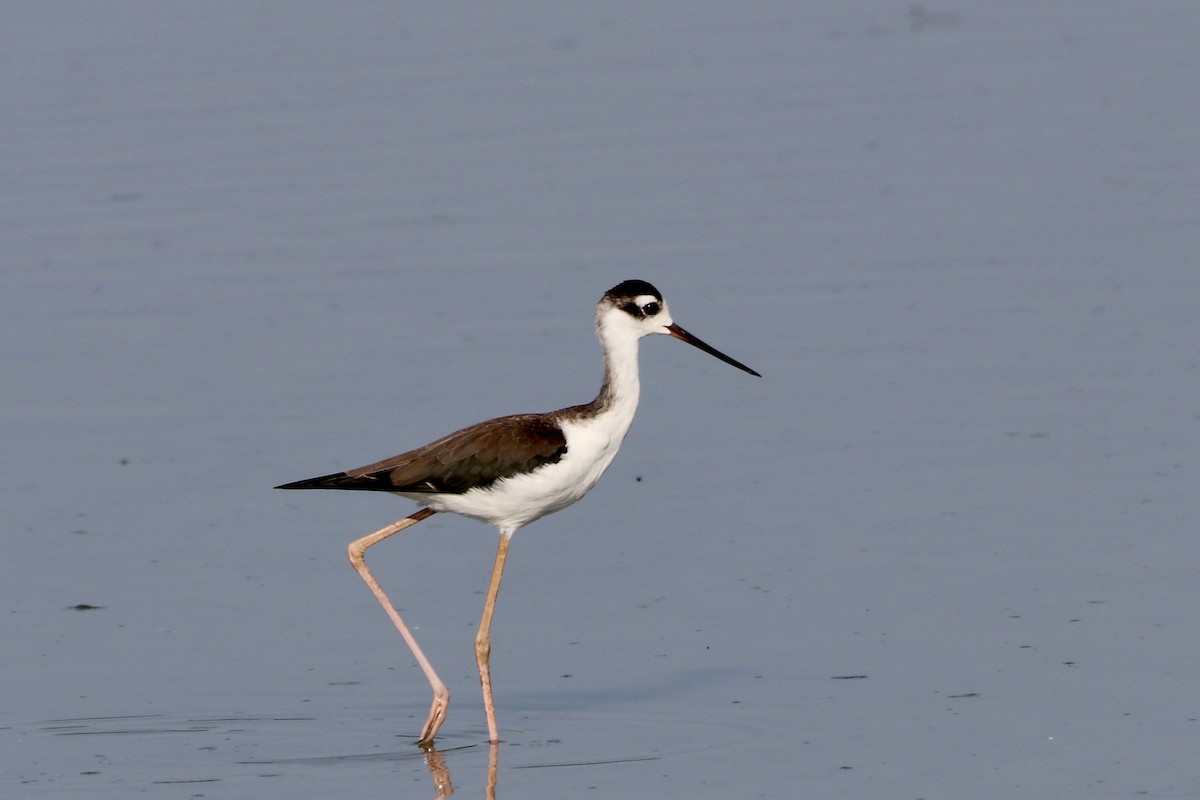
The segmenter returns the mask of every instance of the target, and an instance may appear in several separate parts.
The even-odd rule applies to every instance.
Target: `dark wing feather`
[[[544,415],[528,414],[500,418],[459,430],[425,446],[391,458],[349,471],[284,485],[277,488],[294,489],[335,489],[422,493],[462,493],[474,488],[483,488],[501,479],[559,461],[567,450],[565,437],[561,429]]]

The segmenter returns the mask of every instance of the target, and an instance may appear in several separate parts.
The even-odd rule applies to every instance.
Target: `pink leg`
[[[429,747],[445,718],[450,696],[449,691],[437,674],[417,643],[414,637],[368,568],[365,562],[365,551],[371,546],[436,513],[428,508],[422,509],[407,517],[372,534],[352,542],[348,549],[350,562],[380,603],[409,647],[429,682],[433,692],[433,699],[429,715],[422,729],[419,744]]]
[[[498,727],[496,722],[490,672],[490,630],[510,539],[514,531],[501,531],[500,539],[480,625],[475,640],[475,648],[481,683],[489,733],[489,740],[493,745],[499,742]]]

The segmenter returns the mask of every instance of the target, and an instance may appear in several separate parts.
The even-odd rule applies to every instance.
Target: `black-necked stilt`
[[[594,486],[614,458],[632,422],[639,397],[638,341],[646,335],[667,333],[755,376],[760,374],[715,349],[675,324],[660,293],[647,281],[626,280],[605,293],[596,310],[596,330],[604,351],[605,377],[600,392],[593,402],[546,413],[506,416],[467,427],[410,452],[349,471],[281,485],[279,489],[341,489],[391,492],[416,501],[423,507],[410,516],[349,544],[349,559],[401,633],[432,686],[433,702],[418,743],[429,747],[445,718],[450,693],[364,562],[367,548],[442,510],[488,522],[500,528],[499,544],[475,643],[490,741],[499,742],[489,668],[491,622],[511,536],[521,527],[576,502]]]

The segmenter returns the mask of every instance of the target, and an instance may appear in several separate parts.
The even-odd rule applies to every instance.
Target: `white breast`
[[[510,532],[541,517],[567,507],[582,498],[598,481],[615,457],[632,421],[632,415],[619,415],[610,411],[599,416],[560,422],[568,450],[558,462],[541,467],[534,471],[498,480],[487,488],[473,489],[461,494],[404,495],[438,511],[446,511],[482,520]]]

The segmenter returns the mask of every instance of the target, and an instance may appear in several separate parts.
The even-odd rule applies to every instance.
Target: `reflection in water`
[[[439,799],[448,797],[453,794],[453,787],[448,768],[442,754],[430,746],[425,753],[425,763],[431,775],[436,793],[435,797]]]
[[[47,720],[33,723],[7,723],[0,719],[0,734],[15,734],[23,744],[61,742],[86,737],[145,743],[165,742],[167,736],[185,735],[194,739],[199,753],[233,752],[239,755],[266,745],[289,747],[299,731],[295,724],[317,722],[318,717],[278,717],[242,715],[211,717],[170,717],[154,714]],[[150,759],[150,751],[119,772],[112,772],[112,760],[105,758],[100,768],[88,775],[108,775],[115,782],[154,785],[170,783],[198,783],[224,780],[233,775],[303,780],[316,769],[357,765],[371,771],[376,764],[389,773],[399,769],[409,773],[423,763],[431,778],[436,798],[451,798],[455,790],[447,761],[457,758],[459,772],[469,767],[467,785],[474,787],[482,742],[450,747],[442,750],[405,745],[399,749],[382,750],[374,747],[365,752],[296,757],[236,758],[231,764],[224,759],[211,766],[211,774],[194,773],[204,765],[189,764],[187,775],[163,775],[157,764],[151,769],[140,765]],[[662,760],[662,753],[619,757],[577,758],[510,764],[509,770],[569,769]],[[489,744],[484,789],[484,800],[495,800],[498,777],[499,744]],[[554,754],[561,750],[538,748],[537,753]],[[75,761],[63,759],[64,768]],[[282,733],[271,726],[284,725]],[[543,745],[560,740],[540,740]],[[35,780],[47,780],[43,774]]]
[[[450,797],[454,792],[451,776],[444,755],[432,746],[422,747],[426,765],[430,773],[438,800]],[[539,769],[617,764],[660,760],[663,756],[653,755],[583,761],[546,762],[514,766],[509,769]],[[484,800],[495,800],[498,768],[498,743],[488,742],[489,755]],[[454,750],[472,749],[475,745],[471,745]]]
[[[425,763],[430,773],[434,786],[437,800],[450,797],[454,792],[453,786],[448,766],[443,755],[432,746],[424,747]],[[498,764],[498,742],[489,742],[489,757],[487,775],[485,786],[485,800],[495,800],[495,789],[497,780]]]

